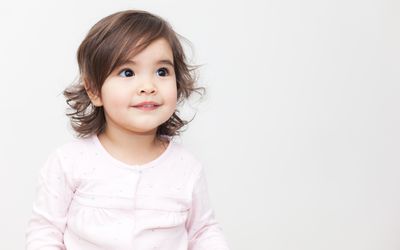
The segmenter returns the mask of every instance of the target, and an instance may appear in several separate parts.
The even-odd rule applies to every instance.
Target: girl
[[[187,123],[179,118],[176,108],[178,103],[200,89],[194,86],[193,69],[187,65],[184,52],[176,34],[166,21],[148,12],[129,10],[115,13],[104,18],[94,25],[78,49],[77,57],[80,71],[79,83],[63,91],[72,112],[67,114],[77,135],[76,139],[56,149],[49,157],[40,173],[39,184],[32,217],[28,225],[26,240],[26,249],[111,250],[146,250],[154,249],[177,250],[226,250],[228,247],[210,204],[204,170],[200,162],[180,144],[173,141],[173,137],[179,134],[179,129]]]

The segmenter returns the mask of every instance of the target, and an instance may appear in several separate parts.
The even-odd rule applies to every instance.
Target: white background
[[[194,44],[193,62],[204,65],[201,69],[201,85],[208,87],[208,95],[189,110],[199,112],[180,140],[205,163],[213,207],[232,250],[274,249],[289,250],[370,250],[400,250],[400,24],[400,2],[396,0],[350,0],[188,1],[49,1],[29,1],[25,0],[0,3],[0,160],[1,174],[0,249],[23,249],[25,228],[31,212],[38,172],[50,151],[73,138],[64,111],[66,106],[61,92],[77,75],[76,50],[90,27],[101,18],[119,10],[139,8],[161,15]]]

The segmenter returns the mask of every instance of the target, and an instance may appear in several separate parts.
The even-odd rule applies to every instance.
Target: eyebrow
[[[162,60],[158,60],[156,63],[157,65],[162,64],[166,64],[171,66],[174,67],[174,64],[171,60],[167,59],[160,59]],[[130,63],[136,65],[137,63],[133,60],[129,60],[125,63]]]

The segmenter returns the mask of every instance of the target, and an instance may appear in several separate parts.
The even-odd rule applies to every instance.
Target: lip
[[[137,107],[146,105],[150,105],[159,106],[159,104],[155,102],[151,101],[144,101],[146,102],[142,102],[134,105],[133,107]]]
[[[137,108],[143,110],[152,110],[156,109],[161,105],[157,103],[152,101],[144,101],[146,102],[142,102],[135,105],[132,107]],[[151,106],[148,106],[149,105]]]

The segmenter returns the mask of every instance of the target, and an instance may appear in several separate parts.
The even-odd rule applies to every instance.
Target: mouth
[[[132,107],[134,108],[147,111],[150,110],[154,110],[156,109],[161,105],[157,104],[138,104],[140,105],[136,105]]]

